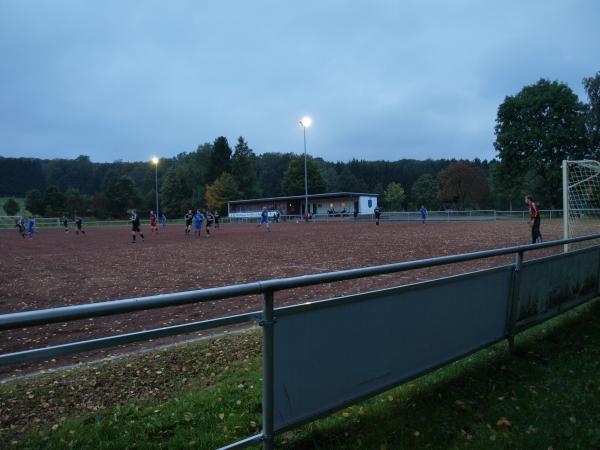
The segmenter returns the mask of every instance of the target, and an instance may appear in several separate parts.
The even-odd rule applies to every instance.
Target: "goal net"
[[[584,160],[580,161],[563,161],[563,219],[564,237],[567,238],[600,233],[600,162],[592,160]]]

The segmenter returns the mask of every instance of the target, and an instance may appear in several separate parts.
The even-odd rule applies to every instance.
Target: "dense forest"
[[[544,208],[561,208],[561,183],[560,164],[563,159],[598,159],[600,155],[600,71],[595,76],[582,79],[590,103],[583,103],[566,84],[542,79],[513,96],[507,96],[498,109],[495,128],[497,161],[462,161],[453,159],[380,161],[352,160],[348,162],[330,162],[318,157],[308,157],[308,193],[351,191],[380,194],[380,203],[389,210],[417,209],[422,203],[430,209],[523,209],[523,196],[531,193]],[[226,138],[221,136],[212,142],[199,145],[196,150],[161,159],[156,166],[149,162],[130,162],[94,163],[87,155],[71,160],[64,159],[0,158],[0,196],[26,197],[26,207],[33,215],[56,216],[64,214],[119,218],[126,217],[130,209],[135,208],[143,214],[155,208],[155,176],[158,172],[160,210],[173,218],[192,208],[208,208],[226,213],[227,200],[304,194],[304,156],[291,153],[264,153],[257,156],[242,136],[232,148]],[[14,201],[3,206],[7,213],[18,207]]]

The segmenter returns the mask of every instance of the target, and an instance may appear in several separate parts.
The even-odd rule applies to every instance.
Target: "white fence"
[[[464,211],[446,210],[448,211],[428,211],[426,221],[459,221],[500,220],[527,220],[529,211],[468,210]],[[313,222],[339,222],[370,221],[374,220],[374,214],[360,214],[355,217],[352,213],[318,214],[311,215],[309,220]],[[382,212],[381,221],[422,221],[420,211],[400,211],[398,212]],[[257,223],[260,219],[260,212],[254,213],[236,213],[236,217],[221,217],[221,223]],[[83,225],[88,227],[103,226],[119,226],[123,227],[131,225],[129,220],[85,220]],[[36,218],[36,227],[41,228],[62,227],[62,218]],[[563,215],[562,210],[539,210],[543,220],[561,219]],[[0,229],[6,229],[15,228],[17,216],[0,216]],[[278,222],[303,222],[304,218],[300,215],[281,215]],[[582,218],[600,216],[600,209],[582,209],[579,213]],[[168,225],[183,223],[183,219],[169,219]],[[274,212],[270,210],[269,215],[271,222],[275,221]],[[149,225],[149,220],[142,220],[142,225]],[[74,224],[71,218],[69,224]]]

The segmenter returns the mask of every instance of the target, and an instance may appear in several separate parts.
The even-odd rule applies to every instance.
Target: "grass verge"
[[[504,342],[395,389],[278,437],[277,446],[296,449],[346,449],[447,448],[456,449],[521,448],[533,449],[600,448],[600,301],[596,300],[518,336],[515,355],[508,355]],[[39,379],[10,383],[0,387],[0,406],[3,425],[0,440],[15,448],[216,448],[260,431],[260,335],[255,331],[108,364],[103,366],[45,376]]]

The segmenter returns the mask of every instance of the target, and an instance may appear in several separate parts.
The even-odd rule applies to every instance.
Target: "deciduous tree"
[[[12,216],[16,215],[19,211],[20,207],[19,203],[12,198],[9,198],[4,202],[3,207],[4,211],[7,215]]]
[[[227,214],[227,205],[228,201],[233,200],[239,197],[239,193],[237,185],[232,175],[226,172],[224,172],[215,182],[207,187],[205,196],[207,207],[212,211],[219,211],[219,213],[223,215]]]
[[[470,207],[474,208],[479,207],[480,202],[489,194],[489,186],[483,170],[477,167],[472,167],[463,162],[455,162],[442,171],[438,174],[438,179],[440,186],[439,200],[443,203],[455,205],[459,209]]]
[[[438,206],[439,184],[436,178],[430,174],[422,175],[416,180],[411,189],[411,195],[412,201],[417,208],[424,204],[428,208],[435,208]]]
[[[496,137],[494,145],[503,166],[502,171],[515,176],[523,176],[529,172],[544,179],[550,196],[549,200],[553,206],[558,206],[561,198],[560,190],[561,182],[560,167],[562,159],[584,159],[589,154],[585,125],[587,108],[566,84],[542,79],[535,84],[524,88],[515,96],[507,96],[498,109],[495,131]]]
[[[402,209],[402,206],[406,197],[404,189],[400,184],[395,182],[389,183],[384,192],[384,199],[388,208],[393,211],[398,211]]]

